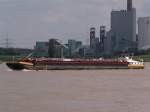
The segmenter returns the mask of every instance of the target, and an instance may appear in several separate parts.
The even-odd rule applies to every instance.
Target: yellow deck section
[[[18,62],[21,64],[29,65],[33,66],[33,63],[25,62]]]
[[[129,64],[128,67],[132,69],[144,69],[144,64]]]

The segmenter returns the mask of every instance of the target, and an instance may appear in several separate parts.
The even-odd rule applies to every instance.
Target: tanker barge
[[[29,58],[23,59],[17,62],[10,62],[5,64],[11,69],[14,70],[24,70],[22,69],[31,70],[82,70],[99,69],[142,69],[144,68],[144,64],[143,61],[136,61],[132,59],[128,58],[130,57],[124,57],[126,58],[112,59],[78,59],[61,59],[43,58]]]

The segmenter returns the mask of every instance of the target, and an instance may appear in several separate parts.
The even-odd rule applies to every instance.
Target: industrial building
[[[150,17],[142,17],[138,19],[138,49],[142,50],[146,50],[150,49]]]
[[[69,56],[72,57],[77,56],[79,52],[79,50],[82,46],[82,42],[81,41],[71,40],[72,39],[68,40]]]
[[[91,52],[90,55],[99,55],[100,53],[100,47],[103,49],[103,42],[105,30],[104,26],[99,27],[101,28],[100,33],[100,37],[96,37],[96,28],[94,27],[90,28],[90,48],[89,48]],[[100,43],[100,39],[101,41],[102,43]],[[102,46],[99,45],[101,44]]]
[[[68,54],[65,53],[68,48],[67,46],[63,44],[60,40],[56,39],[50,39],[49,42],[49,46],[48,53],[50,58],[62,58],[66,56]]]
[[[106,27],[104,26],[100,26],[100,51],[103,52],[104,52],[104,40],[106,36]]]
[[[37,56],[46,56],[47,58],[48,54],[48,49],[49,45],[48,42],[43,42],[37,41],[35,46],[34,49],[34,55]]]
[[[115,33],[113,33],[110,29],[110,31],[106,33],[106,38],[104,38],[104,54],[109,55],[113,54],[114,53],[114,49],[116,45],[116,38]]]
[[[90,28],[90,47],[93,48],[94,48],[95,44],[95,41],[94,43],[96,36],[96,31],[95,27],[91,27],[93,28]]]
[[[135,47],[136,47],[136,9],[132,7],[132,0],[127,0],[127,10],[113,11],[111,13],[111,30],[116,37],[116,42],[115,42],[116,44],[114,48],[114,51],[117,52],[126,51]]]

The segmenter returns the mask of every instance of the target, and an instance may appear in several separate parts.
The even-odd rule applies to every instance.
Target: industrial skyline
[[[129,49],[135,48],[136,46],[136,24],[137,26],[136,19],[136,8],[132,6],[132,0],[127,0],[127,9],[123,9],[115,11],[112,11],[111,14],[111,28],[110,30],[114,33],[115,37],[115,39],[113,41],[115,42],[114,51],[118,52],[119,51],[127,51]]]
[[[15,40],[15,44],[14,47],[22,47],[33,48],[33,46],[37,40],[42,41],[48,40],[50,38],[57,38],[66,42],[69,38],[74,39],[80,40],[87,44],[88,42],[89,44],[89,28],[93,26],[94,26],[98,29],[100,25],[106,25],[107,30],[111,29],[110,28],[110,14],[111,10],[116,9],[126,9],[126,0],[108,0],[110,1],[102,0],[96,0],[92,1],[88,0],[83,1],[77,0],[79,1],[67,0],[50,0],[52,1],[46,0],[26,0],[22,1],[18,0],[0,0],[0,10],[1,14],[0,19],[0,34],[4,35],[8,34],[8,38]],[[135,2],[133,3],[137,10],[137,17],[146,16],[150,15],[149,8],[150,1],[148,0],[137,0],[132,2]],[[1,36],[0,38],[2,39],[7,38],[3,36]],[[97,32],[96,36],[100,36]]]

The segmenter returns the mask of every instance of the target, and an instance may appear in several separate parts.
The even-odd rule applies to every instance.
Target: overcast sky
[[[11,46],[16,47],[29,48],[33,48],[36,41],[47,41],[51,38],[57,38],[65,42],[69,39],[74,39],[84,41],[84,43],[89,43],[89,28],[93,26],[97,28],[97,37],[98,35],[100,25],[106,25],[108,31],[110,28],[110,13],[112,9],[126,9],[126,0],[0,0],[0,44],[2,47],[2,43],[5,43],[5,39],[8,35],[9,41]],[[134,7],[136,7],[137,11],[137,17],[150,16],[150,0],[133,0]]]

